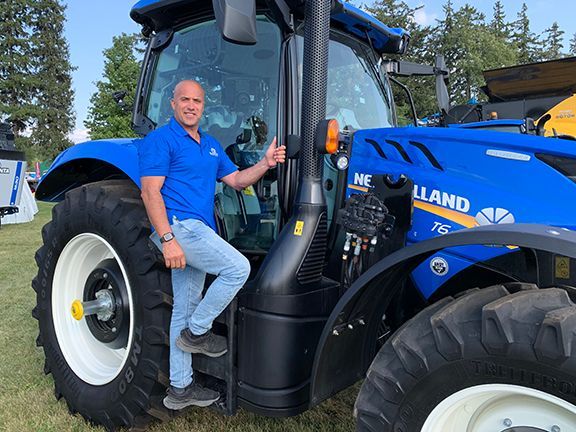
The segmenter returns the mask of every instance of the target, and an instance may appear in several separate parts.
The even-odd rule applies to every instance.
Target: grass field
[[[31,310],[35,304],[35,294],[29,285],[37,270],[33,257],[41,242],[41,228],[50,218],[51,204],[39,203],[40,211],[31,223],[15,225],[3,225],[0,231],[0,431],[35,431],[46,432],[75,431],[103,431],[103,429],[91,426],[78,415],[70,416],[64,400],[58,401],[54,398],[52,376],[43,374],[44,355],[42,350],[36,347],[37,323],[31,316]],[[287,432],[292,431],[350,431],[354,429],[352,410],[358,387],[348,390],[318,407],[297,417],[285,419],[272,419],[260,417],[240,410],[235,417],[222,417],[207,409],[193,409],[179,418],[168,423],[151,425],[148,430],[154,432],[183,431],[213,432],[224,431],[260,432],[269,431]]]

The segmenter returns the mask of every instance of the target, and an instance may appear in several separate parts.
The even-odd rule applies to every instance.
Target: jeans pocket
[[[200,233],[202,232],[203,224],[202,222],[194,219],[188,219],[181,221],[176,219],[175,224],[178,228],[185,232],[194,238],[200,237]]]

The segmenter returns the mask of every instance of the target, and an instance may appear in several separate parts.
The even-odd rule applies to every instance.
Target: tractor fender
[[[109,179],[129,178],[140,188],[140,182],[138,164],[137,146],[139,139],[113,139],[90,141],[72,146],[60,154],[55,160],[48,171],[42,178],[36,191],[36,199],[44,201],[59,201],[63,199],[65,192],[87,183]]]
[[[401,249],[379,261],[358,278],[339,300],[327,321],[320,338],[312,369],[310,403],[313,406],[363,378],[376,352],[376,336],[378,327],[388,306],[394,299],[406,277],[422,262],[444,248],[479,244],[484,245],[500,246],[513,245],[520,248],[560,255],[576,259],[576,233],[567,229],[535,224],[501,224],[484,226],[457,231],[427,240]]]

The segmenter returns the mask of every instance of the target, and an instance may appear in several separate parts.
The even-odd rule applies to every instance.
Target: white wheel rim
[[[133,336],[133,303],[130,286],[126,271],[116,252],[108,242],[98,235],[91,233],[83,233],[73,238],[62,250],[55,269],[51,297],[53,322],[56,335],[59,345],[68,365],[77,376],[88,384],[97,385],[104,385],[116,378],[126,363]],[[70,309],[73,301],[78,299],[82,300],[86,281],[89,275],[105,259],[115,259],[120,268],[126,285],[129,308],[129,326],[128,341],[126,347],[115,349],[111,348],[94,337],[84,318],[79,321],[73,318]]]
[[[500,432],[515,427],[533,428],[553,432],[563,432],[576,431],[576,407],[568,402],[544,392],[521,386],[498,384],[491,384],[471,387],[455,393],[444,400],[431,411],[420,432]]]

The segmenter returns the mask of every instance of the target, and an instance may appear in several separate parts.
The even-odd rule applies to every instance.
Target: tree
[[[65,19],[64,15],[65,7],[60,4],[58,0],[10,0],[1,3],[0,12],[0,119],[10,122],[16,135],[16,142],[18,149],[26,151],[29,161],[52,158],[62,150],[71,144],[66,137],[72,128],[74,119],[71,108],[73,97],[71,86],[71,70],[68,48],[63,32]]]
[[[430,45],[444,55],[447,65],[450,70],[450,95],[453,104],[465,103],[472,99],[481,99],[485,96],[479,91],[484,82],[482,71],[489,69],[516,64],[516,52],[507,42],[496,35],[491,26],[485,23],[485,16],[472,6],[466,5],[457,10],[453,9],[452,2],[448,1],[444,8],[445,16],[434,29],[434,33]]]
[[[407,53],[402,59],[425,64],[433,64],[435,55],[430,53],[427,46],[431,28],[427,26],[420,26],[414,16],[421,7],[411,7],[403,0],[378,0],[371,6],[365,8],[368,12],[390,27],[398,27],[407,30],[411,36],[409,48]],[[417,113],[423,115],[437,111],[436,101],[434,91],[434,82],[429,78],[412,78],[399,80],[409,85],[413,95]],[[397,112],[401,123],[409,123],[411,119],[410,107],[405,93],[394,85],[394,95],[397,106]]]
[[[573,55],[576,55],[576,33],[575,33],[570,41],[570,46],[569,53]]]
[[[34,114],[33,97],[34,80],[32,76],[31,53],[31,44],[29,38],[29,28],[31,20],[30,8],[31,0],[12,0],[6,2],[2,2],[0,8],[0,120],[11,123],[14,133],[19,137],[28,126]]]
[[[542,52],[540,48],[540,42],[534,33],[530,29],[530,21],[527,12],[527,6],[524,2],[517,16],[518,18],[512,25],[512,40],[516,46],[518,54],[518,60],[520,64],[535,62],[541,59],[542,56]]]
[[[131,114],[129,110],[119,107],[112,96],[115,91],[127,91],[125,102],[127,106],[133,105],[140,66],[136,56],[136,51],[141,40],[138,34],[128,35],[124,33],[122,35],[114,37],[112,47],[103,51],[105,61],[103,79],[96,83],[97,91],[91,96],[87,120],[83,123],[89,130],[90,139],[129,137],[135,136],[131,126]]]
[[[74,96],[71,73],[74,69],[70,62],[69,47],[64,36],[65,11],[66,7],[60,4],[59,0],[36,0],[34,4],[33,19],[31,24],[32,34],[31,38],[34,69],[37,82],[37,93],[35,104],[37,110],[34,128],[30,137],[31,143],[48,159],[53,158],[72,144],[68,137],[74,126],[75,116],[72,110]]]
[[[495,36],[501,39],[506,40],[510,35],[510,25],[506,22],[506,18],[503,3],[499,0],[497,0],[494,5],[493,10],[493,18],[490,24],[490,28],[494,31]]]
[[[559,29],[559,26],[557,22],[554,22],[550,28],[546,29],[544,33],[546,36],[543,42],[543,53],[542,58],[545,60],[549,60],[556,59],[562,57],[561,51],[563,47],[563,37],[564,31]]]

